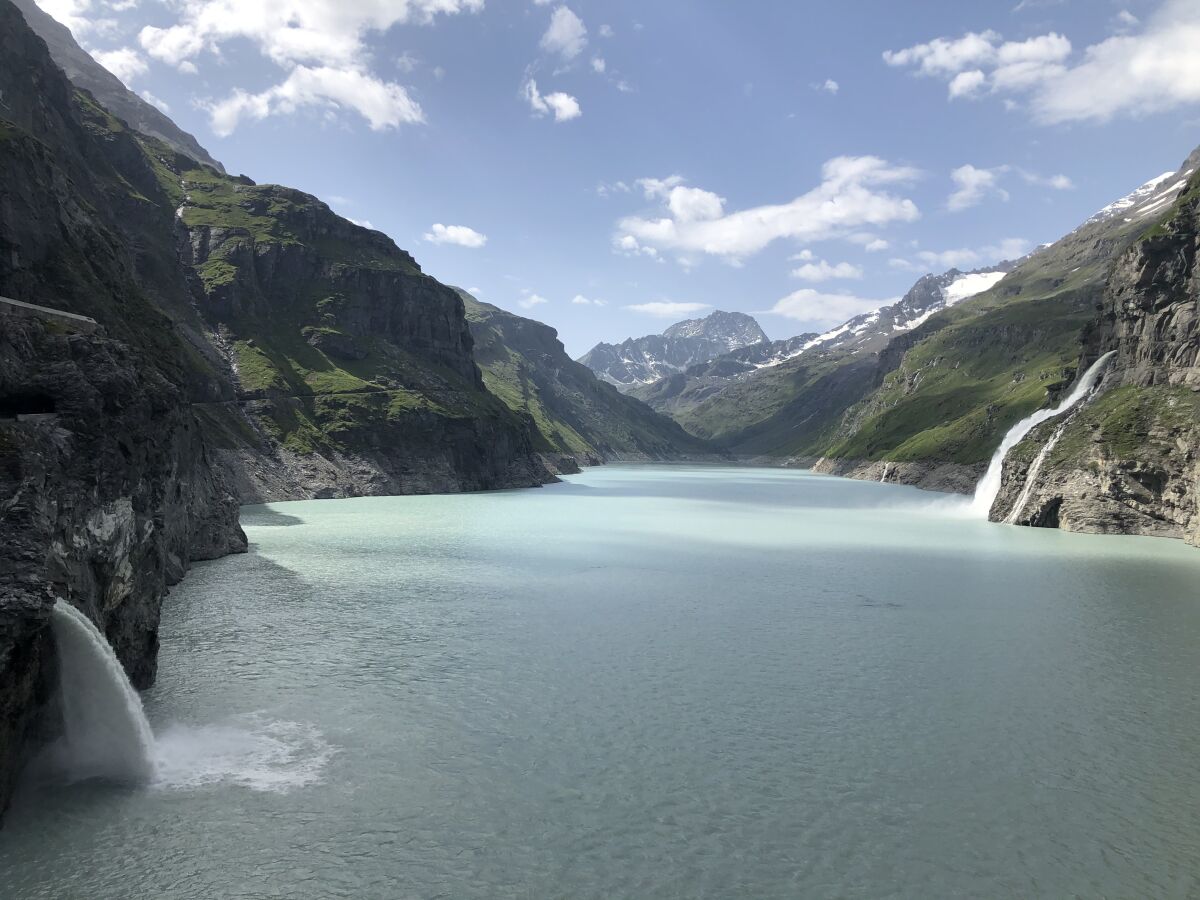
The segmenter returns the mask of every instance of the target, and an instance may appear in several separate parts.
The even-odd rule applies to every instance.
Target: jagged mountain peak
[[[767,342],[768,337],[753,317],[744,313],[717,310],[704,317],[675,323],[660,334],[627,339],[619,344],[600,343],[578,360],[602,378],[624,392],[653,382],[732,351]]]
[[[769,340],[757,321],[746,313],[717,310],[702,318],[685,320],[666,328],[663,335],[669,338],[707,338],[725,341],[731,350]]]

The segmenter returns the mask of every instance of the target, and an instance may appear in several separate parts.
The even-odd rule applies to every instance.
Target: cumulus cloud
[[[989,194],[995,194],[1005,200],[1009,198],[1008,192],[999,187],[998,181],[1005,168],[984,169],[968,164],[955,169],[951,173],[951,178],[957,188],[947,199],[947,208],[952,211],[961,211],[977,205]]]
[[[276,64],[288,66],[298,63],[361,67],[368,57],[363,37],[370,31],[383,32],[400,23],[429,24],[436,16],[478,11],[484,7],[484,0],[375,0],[365,3],[336,0],[274,0],[270,2],[245,3],[240,0],[180,0],[165,8],[178,11],[179,21],[167,27],[145,26],[138,35],[143,49],[160,60],[174,64],[207,51],[216,52],[230,40],[247,39]]]
[[[547,52],[559,55],[565,60],[572,60],[580,54],[587,44],[587,30],[581,19],[566,6],[559,6],[552,15],[550,23],[540,42],[541,48]]]
[[[563,92],[555,92],[545,95],[541,95],[535,80],[530,79],[525,83],[522,94],[535,114],[542,117],[552,112],[555,122],[564,122],[579,118],[582,114],[581,108],[576,98]]]
[[[1143,23],[1126,10],[1119,13],[1115,24],[1119,33],[1074,54],[1069,38],[1053,32],[1016,42],[1004,41],[996,31],[973,32],[956,39],[940,38],[900,50],[884,52],[884,60],[891,66],[909,68],[920,75],[945,79],[951,99],[1002,95],[1010,109],[1019,105],[1014,96],[1024,97],[1030,114],[1038,123],[1105,122],[1119,116],[1139,117],[1200,103],[1200,5],[1193,0],[1167,0]]]
[[[594,306],[601,307],[606,305],[606,302],[602,300],[589,298],[583,295],[577,294],[572,298],[571,302],[573,305],[588,306]]]
[[[525,297],[517,301],[519,306],[525,309],[531,309],[537,306],[547,304],[549,301],[545,298],[535,293],[527,293]]]
[[[425,241],[436,244],[448,244],[471,248],[480,248],[486,245],[488,240],[487,236],[469,227],[460,225],[446,225],[438,223],[431,226],[431,230],[423,235]]]
[[[791,276],[804,281],[815,282],[821,282],[829,280],[856,279],[861,279],[864,273],[860,267],[846,262],[831,264],[823,259],[811,262],[792,270]]]
[[[375,0],[369,4],[339,0],[282,0],[270,3],[245,3],[234,0],[178,0],[163,7],[177,17],[173,25],[143,27],[137,37],[144,53],[192,74],[197,71],[195,60],[206,52],[218,57],[227,43],[246,40],[265,57],[289,73],[281,83],[257,92],[238,87],[226,99],[205,101],[216,133],[228,136],[245,118],[260,119],[312,106],[358,111],[376,131],[425,120],[420,108],[401,85],[381,79],[370,71],[371,55],[364,40],[370,32],[384,32],[398,24],[430,24],[437,16],[482,10],[484,0]],[[394,61],[399,71],[411,71],[417,60],[406,53]]]
[[[778,315],[806,323],[814,329],[821,329],[840,324],[853,317],[876,309],[893,301],[865,298],[850,294],[826,293],[806,288],[794,292],[779,300],[765,313]]]
[[[366,119],[371,129],[376,131],[395,128],[402,124],[424,122],[423,110],[399,84],[383,81],[363,71],[339,68],[296,66],[282,83],[254,95],[237,88],[228,98],[207,104],[212,128],[220,137],[230,135],[244,118],[259,120],[272,115],[289,114],[306,107],[354,110]]]
[[[677,174],[664,179],[643,179],[638,182],[648,199],[658,200],[663,208],[658,218],[632,216],[619,220],[614,243],[624,252],[673,251],[688,257],[701,254],[717,256],[736,263],[779,239],[810,241],[843,236],[865,226],[880,226],[899,221],[914,221],[920,214],[912,201],[889,192],[886,187],[912,182],[919,173],[913,168],[894,165],[876,157],[837,157],[824,163],[820,185],[787,203],[725,212],[725,199],[714,193],[686,186]]]
[[[661,318],[670,318],[695,313],[711,308],[710,304],[690,302],[657,301],[638,304],[628,305],[624,307],[635,312]]]
[[[95,51],[91,54],[97,62],[128,86],[134,78],[148,71],[148,66],[144,58],[134,49],[126,47],[120,49],[105,51]]]
[[[840,86],[838,82],[832,79],[827,79],[823,82],[812,85],[815,90],[822,91],[835,95],[839,92]]]

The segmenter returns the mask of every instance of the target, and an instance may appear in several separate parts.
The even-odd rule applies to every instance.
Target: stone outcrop
[[[161,599],[193,562],[245,550],[237,504],[252,500],[497,488],[540,484],[553,479],[533,445],[533,424],[487,393],[473,360],[471,336],[457,294],[429,277],[385,236],[341,220],[313,197],[284,188],[261,187],[196,161],[179,134],[141,135],[71,83],[10,0],[0,0],[0,292],[20,305],[20,314],[0,316],[0,813],[27,750],[54,732],[55,653],[47,622],[57,596],[83,609],[106,635],[135,686],[146,687],[155,679]]]
[[[1012,513],[1039,453],[1044,457],[1016,519],[1017,523],[1079,531],[1180,537],[1200,546],[1200,276],[1196,264],[1200,240],[1200,150],[1183,165],[1191,179],[1166,221],[1147,230],[1112,266],[1098,319],[1088,331],[1084,363],[1115,350],[1112,364],[1096,398],[1072,414],[1067,422],[1046,422],[1009,455],[1002,490],[993,512]]]

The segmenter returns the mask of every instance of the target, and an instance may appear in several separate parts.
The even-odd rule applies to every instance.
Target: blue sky
[[[1200,140],[1200,0],[1008,0],[1004,2],[811,2],[698,0],[368,0],[38,0],[132,88],[161,105],[233,172],[312,191],[344,215],[388,233],[438,279],[475,290],[480,298],[554,325],[573,356],[601,341],[659,331],[671,322],[718,308],[753,312],[774,339],[828,326],[901,295],[922,272],[987,264],[1059,237],[1106,203],[1179,164]]]

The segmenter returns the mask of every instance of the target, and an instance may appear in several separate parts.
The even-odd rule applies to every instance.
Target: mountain
[[[1200,148],[1168,179],[1158,179],[1154,189],[1135,203],[1118,207],[1122,219],[1129,218],[1143,227],[1135,241],[1120,254],[1110,272],[1097,315],[1085,331],[1080,366],[1088,365],[1108,352],[1113,354],[1095,400],[1080,407],[1063,422],[1050,421],[1033,432],[1006,457],[1001,490],[992,509],[993,519],[1012,515],[1016,523],[1076,530],[1180,537],[1200,547],[1200,268]],[[1159,224],[1149,224],[1158,209],[1165,207],[1166,216]]]
[[[1194,154],[1171,178],[1154,180],[1106,209],[1063,238],[1023,259],[999,284],[935,316],[905,336],[894,341],[882,355],[875,388],[845,413],[818,454],[825,457],[817,467],[823,471],[878,478],[886,466],[888,478],[926,486],[969,491],[1007,430],[1026,415],[1059,397],[1075,378],[1115,261],[1169,215],[1197,166]]]
[[[638,385],[651,383],[694,364],[704,362],[724,353],[768,341],[766,334],[751,316],[742,313],[717,310],[702,319],[682,321],[671,326],[661,334],[628,339],[620,344],[600,343],[578,360],[602,378],[624,392]]]
[[[155,679],[160,601],[193,561],[246,550],[237,505],[255,500],[503,488],[553,481],[535,446],[539,436],[529,415],[513,411],[484,387],[461,297],[429,276],[387,237],[339,218],[323,202],[302,192],[228,176],[162,139],[138,132],[69,80],[11,1],[0,0],[0,496],[0,812],[30,741],[51,736],[55,657],[47,619],[57,596],[75,604],[104,632],[135,686],[146,687]]]
[[[674,422],[597,378],[589,368],[569,358],[554,329],[541,323],[509,313],[459,290],[474,340],[476,357],[488,389],[516,411],[532,416],[538,432],[538,450],[585,463],[621,459],[674,459],[708,454],[707,447]]]
[[[54,61],[77,87],[87,91],[106,109],[138,132],[158,139],[173,149],[222,172],[224,168],[199,143],[195,137],[179,128],[166,114],[131,91],[115,76],[98,63],[77,44],[68,28],[58,22],[40,8],[34,0],[12,0],[23,15],[30,28],[45,42]]]
[[[936,315],[999,282],[1014,265],[1007,263],[967,273],[956,270],[922,277],[899,302],[853,318],[824,333],[806,335],[736,351],[631,392],[655,408],[672,416],[693,434],[715,441],[720,448],[744,456],[784,457],[809,455],[816,458],[841,415],[875,385],[880,356],[896,337],[911,332]]]

